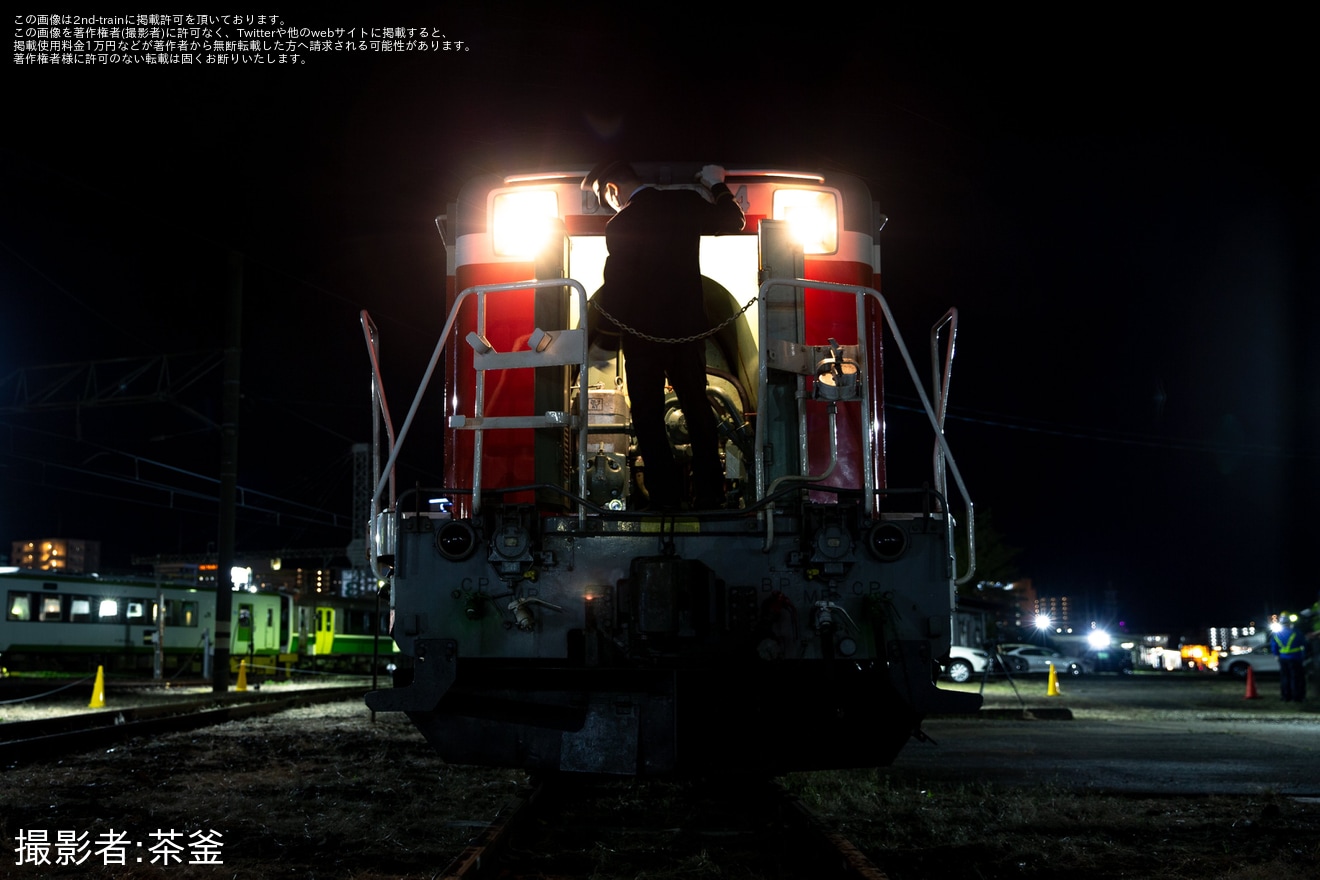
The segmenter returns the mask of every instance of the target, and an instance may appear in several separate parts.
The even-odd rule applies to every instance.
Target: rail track
[[[307,689],[285,694],[233,693],[194,699],[178,700],[147,706],[81,713],[0,724],[0,766],[8,767],[27,762],[47,760],[73,752],[98,748],[132,738],[201,728],[243,718],[272,714],[292,708],[359,697],[366,691],[363,686]]]
[[[534,781],[520,791],[437,877],[452,880],[493,877],[536,878],[619,874],[624,877],[666,866],[674,871],[738,869],[736,875],[769,878],[819,877],[825,880],[886,880],[886,874],[845,837],[829,827],[775,781],[715,779],[690,783],[642,781],[581,781],[552,777]]]

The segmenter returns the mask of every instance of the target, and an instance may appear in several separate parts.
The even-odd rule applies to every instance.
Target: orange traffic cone
[[[98,666],[98,670],[95,679],[91,699],[89,703],[89,708],[105,708],[105,688],[103,666]]]
[[[243,659],[240,663],[236,687],[236,691],[244,693],[247,689],[247,660]]]
[[[1254,669],[1248,665],[1246,677],[1246,688],[1245,699],[1258,699],[1259,697],[1254,679]]]
[[[1050,662],[1049,669],[1047,691],[1047,696],[1062,696],[1058,686],[1057,675],[1054,665]]]

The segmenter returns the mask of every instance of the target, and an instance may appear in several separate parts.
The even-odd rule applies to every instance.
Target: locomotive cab
[[[364,312],[377,418],[377,511],[369,545],[378,574],[390,580],[392,635],[413,666],[401,686],[368,695],[372,709],[404,711],[448,761],[551,771],[652,775],[720,770],[769,772],[888,763],[930,712],[974,711],[981,698],[934,687],[935,659],[948,650],[955,577],[971,577],[970,562],[956,562],[946,475],[962,485],[941,429],[948,362],[935,357],[932,404],[878,291],[878,219],[863,184],[852,177],[734,168],[727,179],[747,218],[747,233],[704,238],[701,256],[707,315],[707,397],[719,425],[726,494],[722,510],[656,513],[647,509],[644,467],[633,447],[626,389],[627,363],[591,304],[603,276],[606,209],[578,187],[582,171],[483,178],[466,186],[446,216],[447,320],[431,362],[444,365],[444,485],[392,496],[395,464],[426,387],[420,388],[397,438],[383,391],[376,329]],[[887,328],[928,411],[935,440],[935,471],[928,487],[906,490],[885,485],[881,340]],[[697,165],[637,165],[654,186],[688,186]],[[683,415],[672,395],[665,423],[680,462],[687,438]],[[448,509],[430,512],[426,498],[450,498]],[[971,507],[964,490],[965,527],[971,529]]]

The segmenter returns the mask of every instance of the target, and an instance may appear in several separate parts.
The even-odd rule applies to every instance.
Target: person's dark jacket
[[[661,190],[646,186],[634,194],[628,204],[606,226],[606,241],[609,257],[606,263],[600,305],[612,316],[646,334],[665,339],[688,337],[709,329],[703,305],[699,252],[701,235],[728,234],[742,231],[745,220],[741,209],[727,186],[721,183],[712,187],[713,203],[692,189]]]

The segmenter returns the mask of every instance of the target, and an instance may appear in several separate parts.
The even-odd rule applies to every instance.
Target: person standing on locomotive
[[[642,183],[633,168],[624,161],[608,161],[594,168],[582,183],[617,212],[606,226],[606,258],[603,289],[591,300],[598,311],[621,331],[621,347],[627,363],[627,387],[639,450],[647,471],[646,485],[653,507],[678,508],[680,501],[681,475],[668,442],[665,422],[665,378],[672,385],[684,414],[691,445],[694,505],[698,510],[723,507],[723,472],[719,459],[715,417],[706,396],[705,338],[712,332],[705,312],[699,254],[701,236],[738,233],[744,228],[745,215],[724,181],[724,168],[707,164],[698,175],[710,198],[692,189],[661,189]]]

